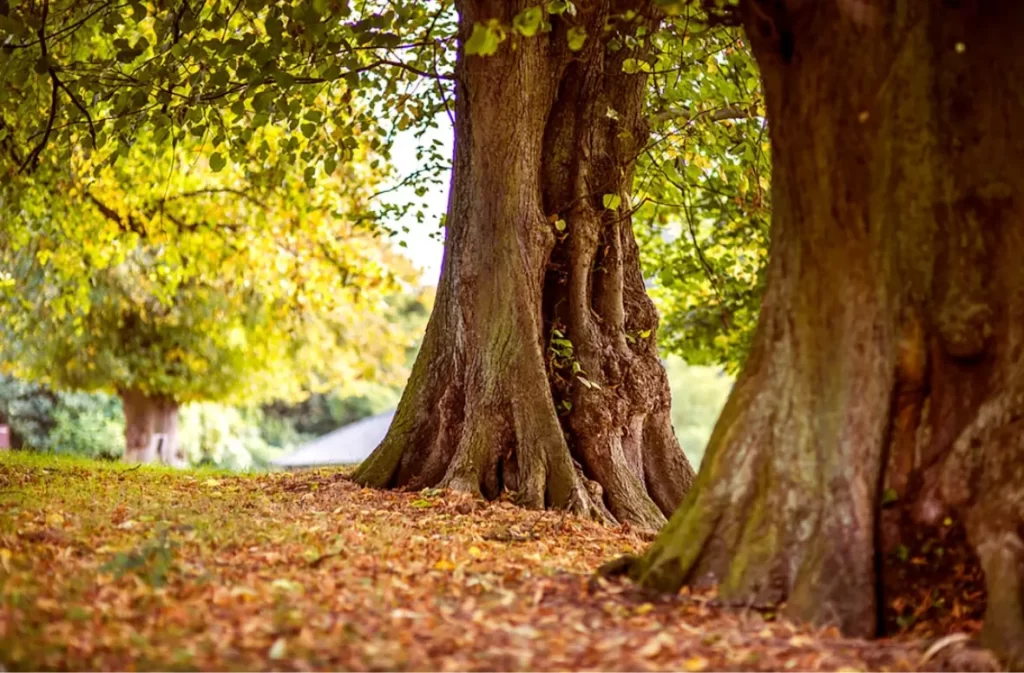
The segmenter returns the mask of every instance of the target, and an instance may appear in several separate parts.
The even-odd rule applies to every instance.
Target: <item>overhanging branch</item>
[[[726,106],[710,110],[693,112],[688,108],[670,108],[651,116],[654,121],[662,122],[677,119],[689,122],[698,119],[704,119],[708,121],[717,122],[732,120],[744,120],[754,117],[749,110],[740,106]]]
[[[49,3],[45,0],[43,1],[40,23],[37,33],[41,50],[41,61],[47,64],[47,68],[51,81],[51,99],[49,112],[44,133],[41,140],[32,150],[19,168],[19,172],[24,172],[30,167],[34,169],[38,161],[38,157],[48,143],[59,105],[59,89],[60,83],[53,65],[49,63],[48,51],[46,42],[45,31],[49,8]]]

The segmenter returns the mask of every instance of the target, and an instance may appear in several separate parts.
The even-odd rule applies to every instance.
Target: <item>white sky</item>
[[[432,188],[422,197],[417,197],[412,187],[403,187],[383,197],[390,203],[416,203],[427,217],[422,225],[416,221],[415,208],[407,217],[395,223],[396,228],[406,225],[410,229],[409,233],[396,235],[396,240],[405,240],[407,248],[396,248],[422,271],[422,283],[436,286],[440,271],[443,243],[430,237],[430,233],[437,230],[439,219],[446,211],[450,174],[449,170],[442,178],[442,185]],[[397,134],[392,151],[392,160],[397,172],[397,182],[417,169],[416,150],[418,142],[410,130]],[[438,151],[444,156],[451,157],[453,138],[453,131],[447,115],[443,114],[438,117],[439,128],[424,136],[423,142],[428,143],[436,138],[444,144]]]

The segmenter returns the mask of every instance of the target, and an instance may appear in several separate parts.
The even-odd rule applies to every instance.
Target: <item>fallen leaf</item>
[[[272,660],[278,660],[283,659],[286,654],[287,648],[287,642],[284,637],[280,637],[272,645],[268,652],[268,658]]]

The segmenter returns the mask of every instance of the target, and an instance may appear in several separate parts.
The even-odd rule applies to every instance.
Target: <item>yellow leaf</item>
[[[11,571],[10,561],[12,557],[12,552],[8,549],[4,548],[0,550],[0,563],[3,567],[6,572],[10,573]]]
[[[471,546],[468,551],[469,555],[475,558],[479,557],[482,553],[480,549],[475,546]]]
[[[704,658],[699,656],[688,659],[684,664],[684,669],[687,671],[702,671],[706,669],[708,665],[708,661]]]
[[[638,615],[642,615],[646,614],[650,612],[654,609],[654,605],[650,603],[644,603],[638,607],[634,612]]]
[[[440,559],[434,566],[434,570],[449,571],[455,569],[455,565],[444,559]]]

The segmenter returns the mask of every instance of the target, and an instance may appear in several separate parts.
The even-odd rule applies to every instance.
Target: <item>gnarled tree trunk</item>
[[[773,219],[769,276],[754,347],[715,430],[693,491],[631,574],[646,585],[674,591],[683,583],[717,583],[725,600],[770,604],[785,600],[790,616],[840,626],[852,634],[875,635],[879,605],[877,562],[886,538],[900,532],[879,527],[882,493],[895,491],[908,520],[931,524],[951,513],[961,516],[985,572],[990,597],[982,640],[1023,666],[1024,624],[1021,603],[1024,496],[1024,130],[1024,54],[1016,46],[1024,30],[1024,4],[1016,2],[874,2],[791,0],[769,3],[744,2],[747,34],[762,69],[773,152]]]
[[[126,444],[124,458],[126,462],[152,463],[157,462],[173,465],[180,465],[184,462],[178,444],[178,403],[168,398],[150,396],[135,390],[120,392],[126,422],[125,431]]]
[[[655,350],[657,315],[645,291],[630,221],[629,200],[633,161],[646,139],[642,113],[646,76],[621,72],[623,59],[639,56],[633,49],[607,50],[605,23],[629,10],[651,10],[644,1],[584,3],[576,17],[553,18],[554,31],[525,39],[511,36],[493,56],[460,56],[457,68],[455,152],[443,266],[437,300],[417,363],[386,439],[355,473],[357,481],[373,486],[420,488],[437,484],[494,497],[509,488],[525,506],[561,508],[655,528],[680,501],[693,475],[670,424],[668,380]],[[496,18],[507,24],[530,2],[457,2],[463,43],[476,23]],[[580,51],[570,51],[566,32],[574,24],[589,35]],[[640,15],[619,27],[624,30],[650,29],[655,19]]]

